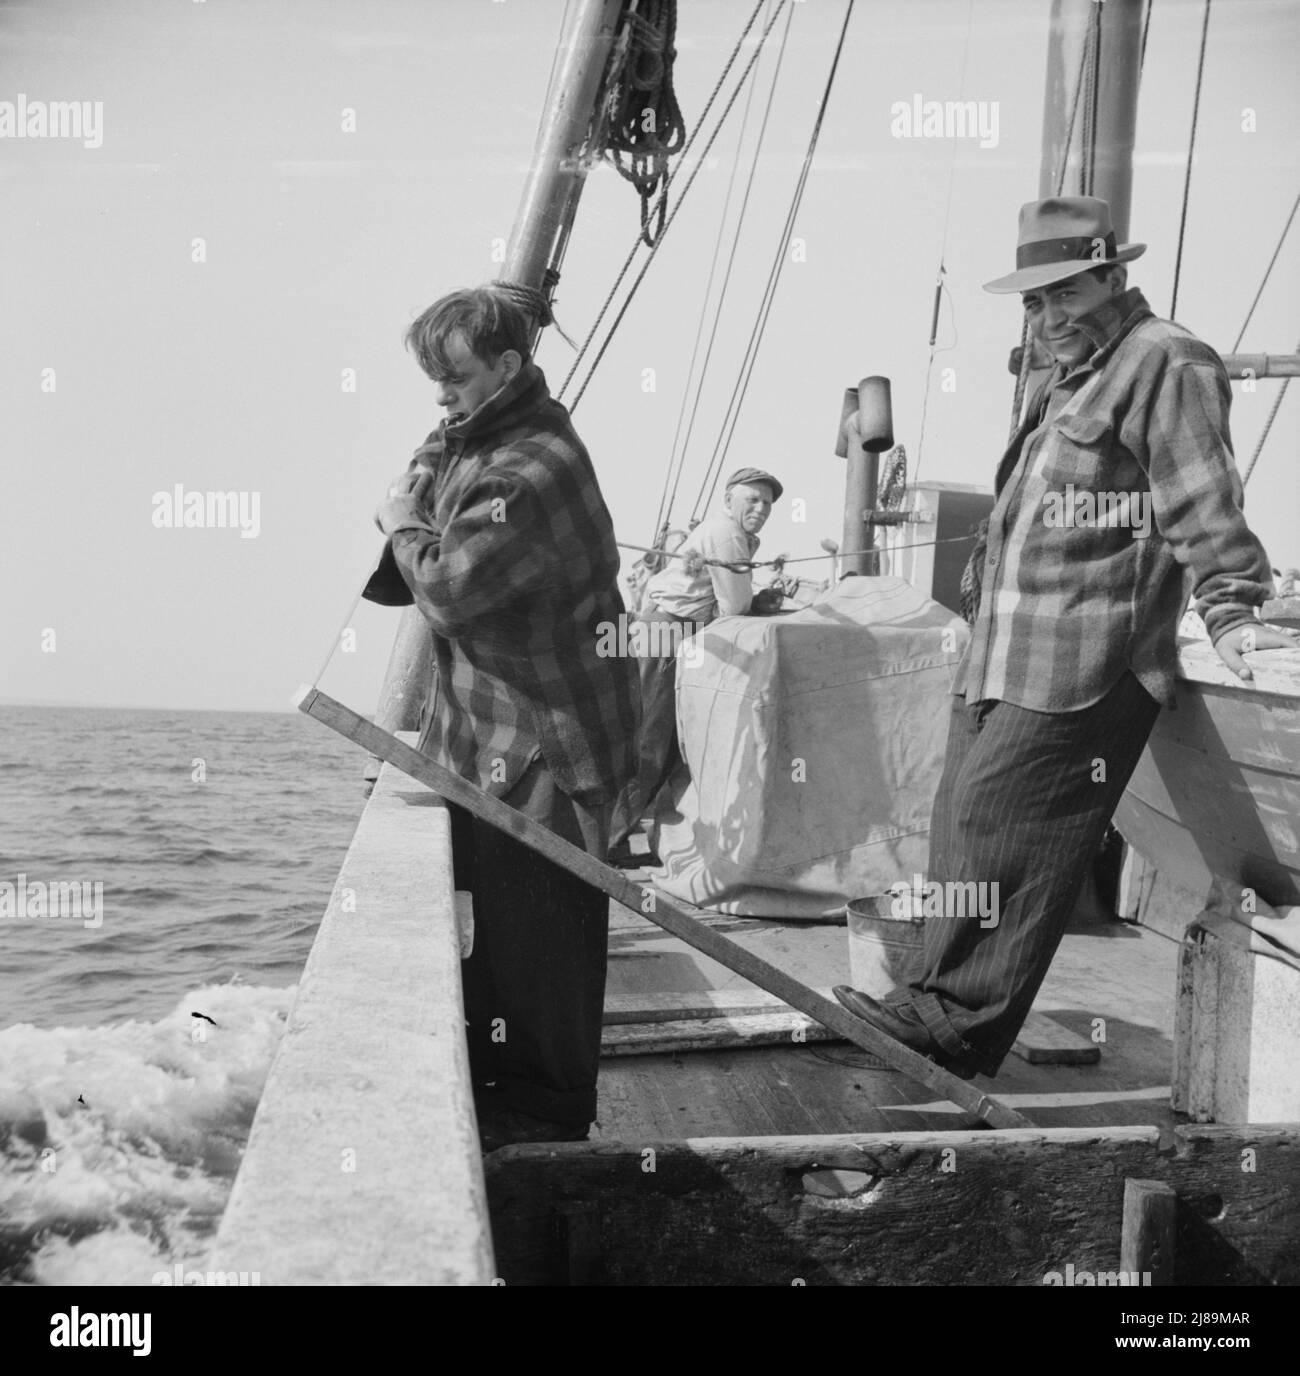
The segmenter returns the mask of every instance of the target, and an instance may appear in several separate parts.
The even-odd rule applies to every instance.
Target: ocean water
[[[301,970],[364,802],[362,752],[302,715],[0,706],[0,1284],[148,1284],[154,1272],[201,1261],[223,1210]]]

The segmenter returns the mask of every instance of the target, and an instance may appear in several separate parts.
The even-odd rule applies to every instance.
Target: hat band
[[[1061,262],[1094,260],[1099,264],[1115,257],[1117,250],[1114,232],[1101,236],[1074,236],[1066,238],[1035,241],[1017,246],[1016,258],[1017,269]],[[1105,250],[1104,254],[1097,252],[1102,246]]]

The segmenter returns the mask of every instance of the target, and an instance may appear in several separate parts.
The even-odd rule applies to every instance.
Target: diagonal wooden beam
[[[782,970],[698,921],[684,906],[651,885],[640,884],[447,769],[314,687],[304,687],[294,701],[299,710],[389,763],[478,818],[508,834],[667,931],[903,1073],[931,1089],[992,1128],[1032,1128],[1020,1114],[869,1025]]]

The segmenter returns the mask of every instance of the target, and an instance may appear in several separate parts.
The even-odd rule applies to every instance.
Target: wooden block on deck
[[[705,989],[683,992],[661,992],[614,995],[607,994],[603,1019],[605,1026],[628,1024],[675,1022],[720,1018],[730,1018],[793,1010],[778,996],[754,987],[743,988]],[[831,990],[827,988],[816,991],[826,997],[832,997]]]
[[[740,1047],[789,1043],[795,1031],[802,1029],[804,1042],[834,1040],[834,1036],[809,1018],[790,1009],[779,997],[761,990],[709,989],[606,997],[602,1055],[656,1054],[699,1049],[717,1050]],[[1012,1050],[1030,1064],[1096,1064],[1100,1058],[1100,1047],[1043,1014],[1031,1011]],[[829,988],[817,991],[831,998]]]
[[[1100,1046],[1072,1032],[1045,1014],[1031,1010],[1012,1049],[1017,1056],[1032,1064],[1096,1064],[1100,1059]]]
[[[630,1022],[606,1026],[602,1035],[601,1056],[673,1054],[695,1050],[709,1051],[770,1045],[794,1045],[839,1040],[836,1035],[802,1013],[788,1008],[784,1010],[668,1021]]]

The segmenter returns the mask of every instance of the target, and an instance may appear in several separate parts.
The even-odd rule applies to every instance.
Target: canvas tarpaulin
[[[727,617],[703,629],[677,656],[677,708],[679,739],[685,764],[660,796],[653,840],[665,867],[654,882],[670,894],[719,911],[755,916],[813,918],[835,914],[851,899],[886,891],[926,870],[930,811],[941,771],[951,704],[950,687],[969,633],[961,619],[899,578],[848,577],[811,607],[776,618]]]

